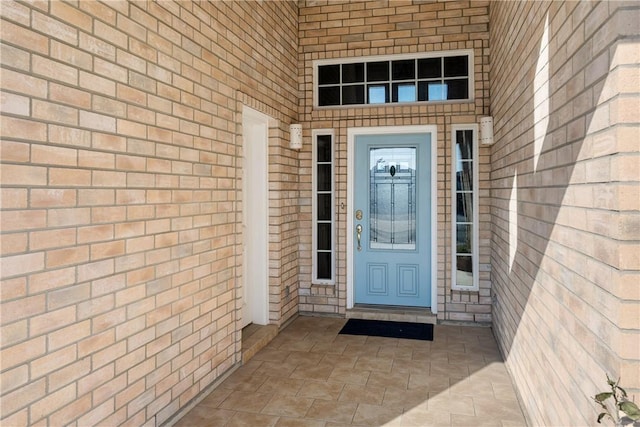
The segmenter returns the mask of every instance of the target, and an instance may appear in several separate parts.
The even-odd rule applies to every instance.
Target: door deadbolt
[[[363,215],[362,210],[358,210],[360,209],[356,210],[355,215],[356,220],[362,220]]]

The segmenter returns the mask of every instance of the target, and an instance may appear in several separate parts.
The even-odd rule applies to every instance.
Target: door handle
[[[362,250],[361,245],[361,244],[362,225],[358,224],[356,227],[357,241],[357,250],[360,251]]]

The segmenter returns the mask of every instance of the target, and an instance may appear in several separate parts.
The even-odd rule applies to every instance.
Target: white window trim
[[[451,138],[451,235],[451,248],[452,252],[451,263],[451,289],[461,291],[479,291],[479,169],[478,165],[479,161],[478,124],[459,124],[452,125]],[[472,228],[473,239],[472,246],[472,259],[473,281],[472,286],[459,285],[455,282],[457,273],[456,262],[457,249],[456,244],[457,241],[456,236],[457,231],[456,226],[456,169],[455,165],[457,160],[455,146],[456,142],[456,131],[472,130],[473,134],[472,148],[473,152],[472,169],[473,167],[473,198],[472,207],[473,211],[472,220],[473,221]]]
[[[335,285],[336,269],[336,243],[335,204],[336,191],[335,184],[335,131],[332,129],[317,129],[312,131],[312,284],[329,285]],[[317,246],[317,153],[317,138],[322,135],[330,135],[332,143],[331,148],[331,163],[332,167],[331,180],[331,231],[331,279],[318,279],[317,274],[317,255],[318,251]]]
[[[363,56],[347,58],[337,58],[313,60],[312,64],[313,70],[313,108],[318,109],[366,108],[375,107],[387,107],[450,103],[466,103],[475,101],[475,72],[474,49],[459,49],[457,50],[451,50],[419,53],[388,55]],[[318,101],[318,66],[357,63],[375,61],[393,61],[407,59],[439,58],[453,56],[460,56],[462,55],[468,55],[469,59],[468,91],[469,97],[465,99],[432,101],[400,102],[395,102],[371,104],[357,104],[325,106],[319,106]]]

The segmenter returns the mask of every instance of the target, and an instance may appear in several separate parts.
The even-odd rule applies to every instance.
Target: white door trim
[[[353,219],[354,195],[355,151],[355,136],[360,135],[370,135],[416,133],[429,133],[431,137],[431,149],[430,153],[431,161],[431,207],[432,211],[431,234],[431,312],[437,314],[437,244],[438,240],[437,235],[437,125],[412,125],[410,126],[395,126],[348,128],[347,133],[347,225],[346,229],[347,277],[347,310],[354,307],[354,279],[353,275],[354,269],[353,253],[354,223]]]
[[[243,143],[242,218],[243,240],[243,267],[242,274],[243,298],[241,302],[243,308],[241,312],[242,317],[241,328],[250,323],[265,325],[269,323],[268,309],[269,261],[269,197],[268,164],[269,124],[273,121],[270,117],[247,106],[243,106],[242,115]],[[247,224],[251,224],[251,231],[247,231]],[[248,171],[250,179],[246,179]],[[250,143],[251,149],[247,149]]]

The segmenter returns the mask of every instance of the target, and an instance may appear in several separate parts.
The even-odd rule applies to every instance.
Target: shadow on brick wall
[[[617,310],[616,288],[619,263],[614,220],[618,205],[614,157],[625,142],[617,138],[615,105],[617,92],[614,58],[621,37],[635,26],[625,17],[628,11],[609,4],[569,4],[555,2],[532,5],[495,4],[493,27],[507,22],[508,10],[538,16],[533,29],[519,28],[492,40],[492,112],[495,122],[496,144],[492,148],[492,278],[494,297],[493,316],[496,337],[533,423],[558,425],[593,424],[598,413],[590,397],[606,385],[605,372],[617,377],[624,368],[613,337],[618,327],[612,319]],[[536,42],[538,49],[521,49]]]

